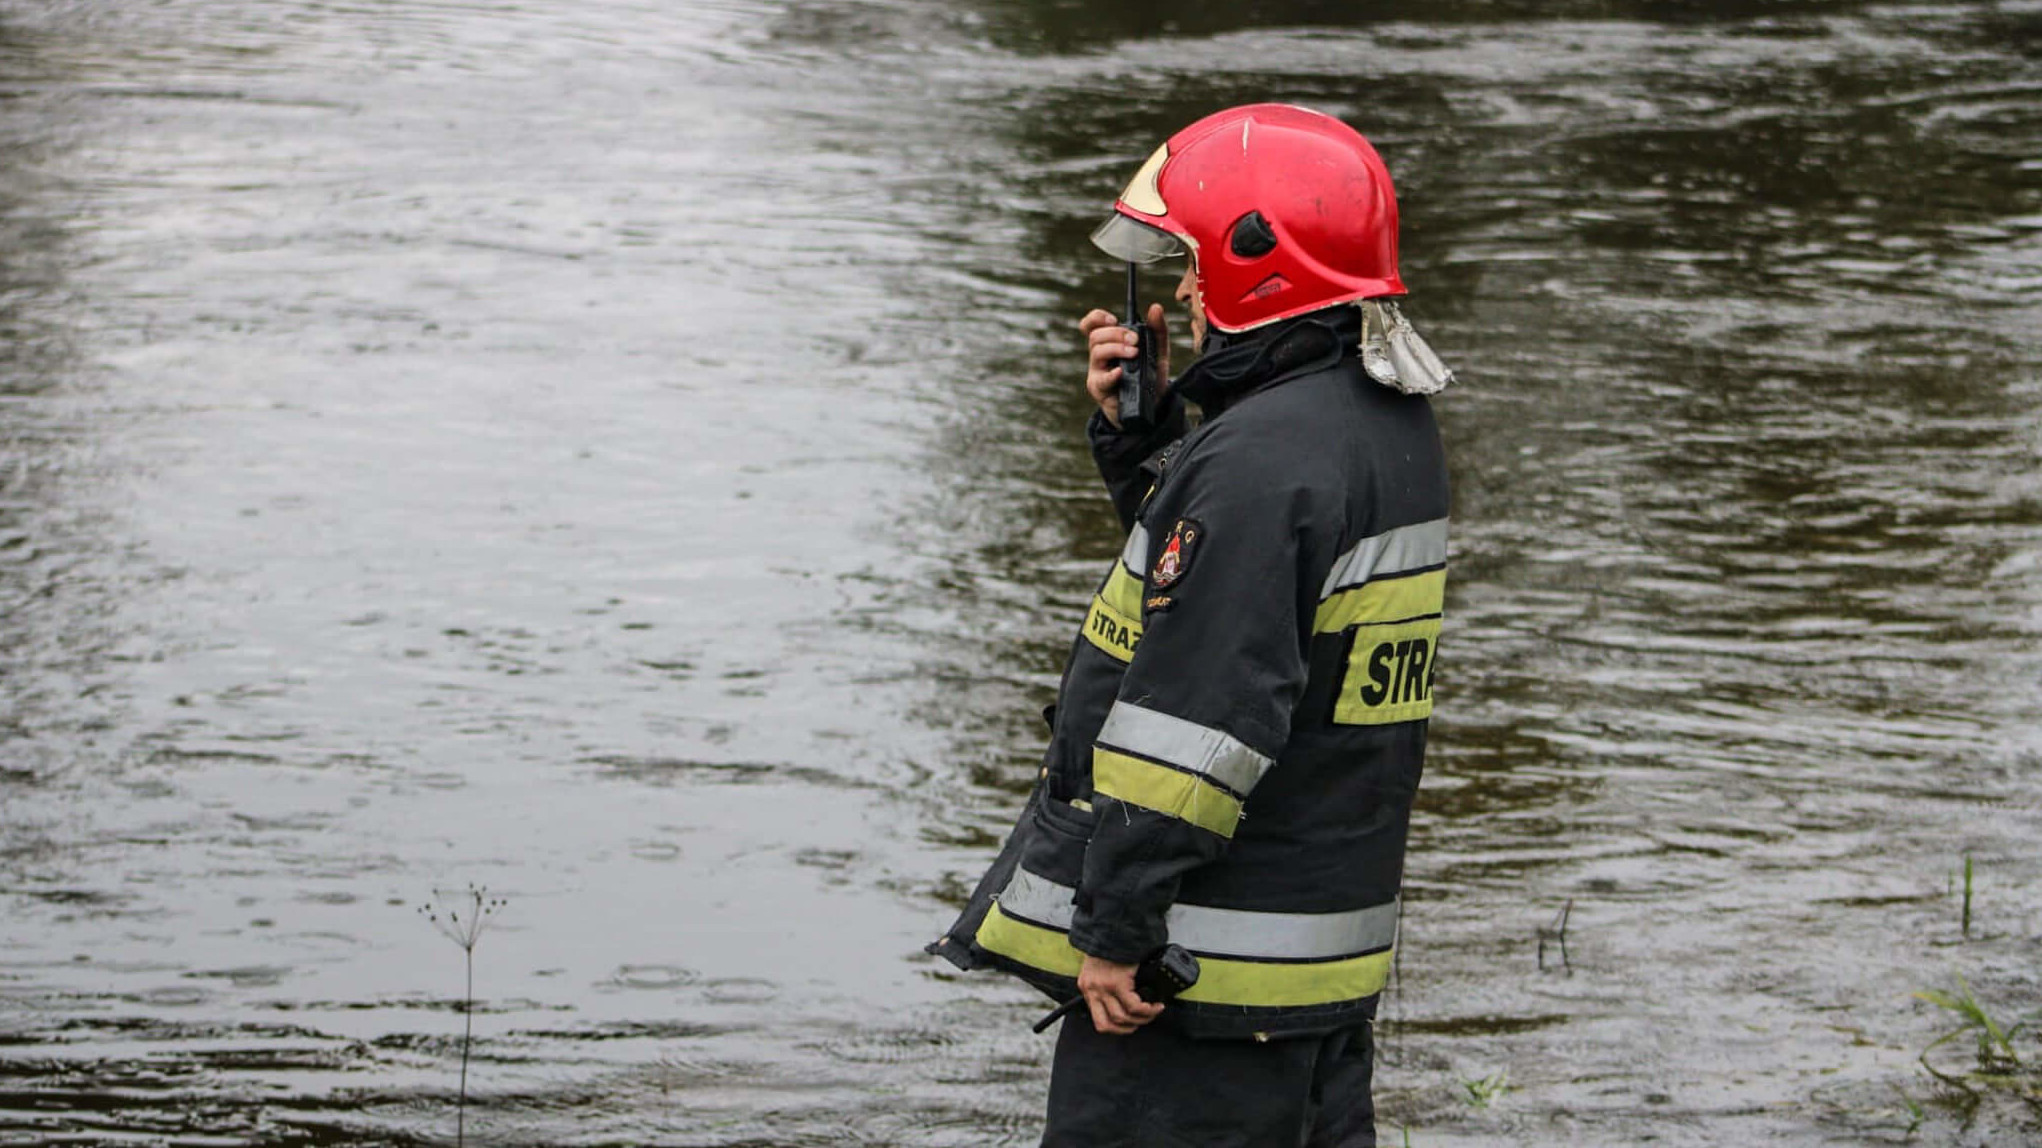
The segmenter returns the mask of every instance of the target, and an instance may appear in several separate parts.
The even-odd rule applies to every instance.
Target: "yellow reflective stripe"
[[[1246,1007],[1295,1007],[1324,1005],[1364,999],[1381,991],[1388,980],[1393,950],[1331,961],[1295,962],[1267,962],[1221,958],[1199,953],[1200,978],[1181,998],[1187,1002]],[[980,948],[1045,972],[1076,978],[1084,956],[1071,945],[1066,933],[1006,915],[995,901],[974,938]]]
[[[1367,725],[1395,723],[1429,718],[1433,707],[1433,678],[1441,619],[1434,617],[1393,625],[1377,625],[1356,629],[1334,706],[1333,719],[1336,723]]]
[[[1115,610],[1100,597],[1095,596],[1083,628],[1084,637],[1105,654],[1122,663],[1130,662],[1143,630],[1137,616],[1130,617]]]
[[[1235,960],[1201,956],[1199,981],[1180,996],[1187,1002],[1264,1007],[1286,1007],[1322,1005],[1366,998],[1380,992],[1386,984],[1392,961],[1392,950],[1364,956],[1325,962],[1275,963]]]
[[[1083,629],[1085,638],[1107,655],[1122,663],[1130,662],[1142,634],[1141,611],[1143,582],[1116,559],[1110,573],[1091,604]]]
[[[1241,801],[1200,777],[1095,746],[1093,754],[1093,783],[1095,792],[1181,820],[1231,839],[1241,815]]]
[[[1111,608],[1126,617],[1140,619],[1144,585],[1141,577],[1129,571],[1123,564],[1116,562],[1098,596]]]
[[[976,933],[975,940],[979,947],[1038,969],[1075,978],[1082,964],[1083,955],[1071,945],[1065,933],[1007,916],[995,900]]]
[[[1399,621],[1443,611],[1446,572],[1443,568],[1422,573],[1376,580],[1355,588],[1338,592],[1320,603],[1315,613],[1314,628],[1315,633],[1336,633],[1354,626]]]

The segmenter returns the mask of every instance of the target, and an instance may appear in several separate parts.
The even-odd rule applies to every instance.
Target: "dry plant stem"
[[[454,896],[435,890],[435,903],[420,906],[419,910],[437,930],[463,950],[465,978],[461,1009],[464,1021],[457,1100],[457,1148],[465,1148],[465,1114],[466,1088],[472,1043],[473,1011],[474,951],[491,918],[505,903],[501,898],[489,899],[485,887],[471,885],[462,893]],[[471,916],[463,923],[459,908],[444,908],[445,916],[441,917],[442,907],[450,903],[465,906]]]
[[[463,1003],[464,1026],[457,1105],[457,1148],[465,1148],[465,1101],[469,1059],[472,1040],[473,964],[474,951],[472,944],[465,948],[466,978]]]
[[[1571,962],[1567,950],[1567,925],[1571,916],[1572,900],[1570,897],[1565,903],[1561,912],[1552,925],[1540,927],[1537,931],[1538,941],[1538,966],[1542,972],[1546,967],[1545,957],[1546,947],[1549,940],[1557,941],[1562,968],[1571,976]]]
[[[1973,884],[1973,859],[1968,853],[1964,862],[1964,882],[1962,912],[1962,932],[1965,939],[1969,939],[1971,928],[1971,915]]]

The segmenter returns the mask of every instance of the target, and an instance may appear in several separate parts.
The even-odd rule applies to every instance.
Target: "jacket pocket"
[[[1031,832],[1022,852],[1021,867],[1038,876],[1072,888],[1077,886],[1082,875],[1085,853],[1096,823],[1096,812],[1064,801],[1045,797],[1036,805],[1031,822]]]

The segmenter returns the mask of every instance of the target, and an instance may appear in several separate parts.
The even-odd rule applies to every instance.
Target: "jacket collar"
[[[1200,405],[1209,419],[1248,395],[1335,364],[1344,356],[1357,353],[1362,324],[1359,309],[1352,305],[1339,305],[1261,328],[1235,334],[1210,330],[1201,347],[1202,356],[1175,381],[1171,391]]]

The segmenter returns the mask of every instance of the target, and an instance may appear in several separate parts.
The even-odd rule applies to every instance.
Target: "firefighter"
[[[960,965],[1010,971],[1061,1001],[1081,993],[1086,1008],[1062,1023],[1051,1076],[1045,1146],[1373,1146],[1370,1022],[1392,963],[1406,835],[1433,705],[1447,555],[1448,490],[1443,448],[1427,397],[1452,378],[1398,310],[1397,211],[1390,176],[1371,144],[1337,118],[1265,103],[1221,111],[1176,133],[1138,171],[1093,242],[1132,263],[1189,258],[1180,288],[1201,357],[1171,384],[1150,430],[1122,429],[1113,393],[1134,338],[1103,311],[1086,316],[1091,449],[1129,537],[1092,599],[1064,671],[1040,776],[1018,824],[957,922],[930,949]],[[1198,982],[1167,1006],[1141,999],[1134,987],[1138,963],[1173,942],[1199,958]],[[1160,334],[1162,308],[1145,317]]]

